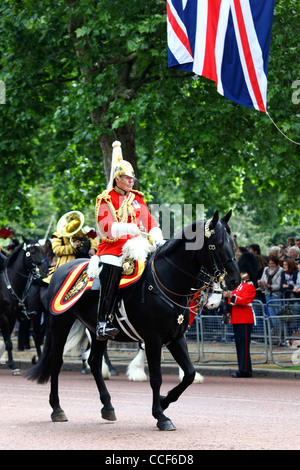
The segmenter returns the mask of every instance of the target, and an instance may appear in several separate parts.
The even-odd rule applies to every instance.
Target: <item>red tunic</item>
[[[254,317],[253,310],[251,305],[254,299],[256,294],[256,290],[252,282],[243,282],[231,293],[231,297],[228,302],[232,305],[232,310],[230,322],[232,324],[254,324]],[[231,301],[234,300],[234,303]]]
[[[96,207],[98,224],[101,235],[103,237],[101,242],[98,246],[97,256],[100,256],[106,254],[121,256],[122,252],[122,248],[128,239],[133,238],[129,235],[125,235],[119,238],[114,239],[111,233],[111,227],[114,222],[134,223],[140,228],[145,228],[146,232],[148,232],[153,228],[158,226],[158,224],[151,214],[143,198],[143,193],[132,190],[125,196],[120,195],[113,189],[107,193],[103,193],[97,198]],[[126,198],[128,205],[128,215],[127,220],[122,220],[122,213],[127,213],[122,210],[118,211]]]

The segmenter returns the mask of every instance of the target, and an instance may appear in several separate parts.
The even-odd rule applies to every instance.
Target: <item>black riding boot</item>
[[[113,313],[119,284],[122,272],[122,268],[114,265],[103,263],[99,276],[100,282],[100,293],[97,317],[96,338],[99,340],[113,339],[118,334],[119,330],[109,323],[109,315]]]

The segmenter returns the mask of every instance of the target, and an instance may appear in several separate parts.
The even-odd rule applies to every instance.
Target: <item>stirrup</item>
[[[96,329],[96,339],[102,341],[109,339],[113,340],[118,333],[120,333],[118,329],[112,326],[107,326],[109,325],[105,322],[98,322]]]

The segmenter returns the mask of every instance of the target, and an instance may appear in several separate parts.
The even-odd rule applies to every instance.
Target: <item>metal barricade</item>
[[[284,367],[299,366],[300,362],[300,298],[291,298],[289,299],[272,299],[268,301],[266,306],[268,330],[268,340],[270,352],[270,358],[272,362]]]
[[[254,300],[253,305],[256,319],[256,323],[253,327],[251,338],[251,359],[253,364],[264,364],[270,361],[281,366],[286,366],[300,365],[300,299],[274,299],[265,304],[258,300]],[[237,359],[233,326],[223,324],[223,317],[218,313],[214,315],[203,313],[197,316],[190,330],[186,334],[189,353],[193,362],[204,365],[222,365],[237,364]],[[112,361],[130,361],[136,356],[138,349],[138,343],[121,343],[109,342],[108,346],[109,356]],[[277,313],[281,311],[286,307],[293,311],[293,315],[269,315],[277,309]],[[175,362],[168,350],[163,348],[163,362]]]
[[[229,324],[223,324],[223,319],[221,315],[211,315],[201,314],[196,321],[196,326],[199,334],[198,347],[199,364],[223,365],[233,364],[237,364],[237,358],[234,335],[233,326]],[[268,357],[267,330],[266,326],[265,307],[260,300],[254,300],[253,307],[255,313],[256,321],[252,331],[251,340],[251,356],[253,364],[267,363]]]

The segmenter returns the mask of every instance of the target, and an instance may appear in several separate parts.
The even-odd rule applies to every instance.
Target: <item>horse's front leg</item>
[[[91,345],[91,351],[89,356],[88,361],[90,368],[95,380],[100,395],[100,399],[104,407],[101,410],[101,414],[102,418],[111,421],[115,421],[116,417],[114,409],[111,402],[111,398],[105,383],[102,373],[102,361],[104,352],[106,347],[107,341],[99,341],[95,339],[95,334],[91,333],[92,342]]]
[[[149,372],[150,384],[152,389],[153,397],[152,410],[152,414],[157,421],[157,426],[159,429],[164,431],[175,430],[176,428],[170,419],[164,415],[163,410],[161,403],[160,390],[162,382],[161,365],[161,346],[156,346],[155,348],[154,341],[149,340],[148,346],[145,342],[145,347],[148,364]]]
[[[184,375],[182,381],[175,387],[169,391],[166,397],[161,397],[161,404],[163,411],[168,407],[170,403],[175,402],[188,386],[192,384],[195,376],[195,369],[190,359],[187,346],[186,340],[184,336],[183,336],[178,339],[167,345],[167,347],[176,361],[183,371]]]

